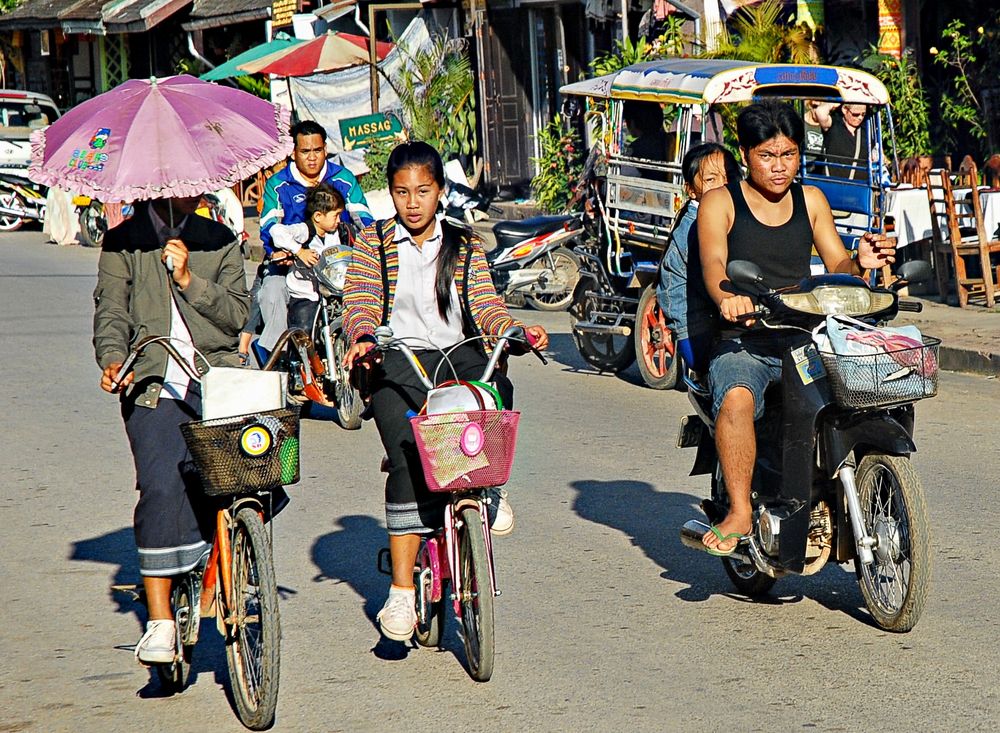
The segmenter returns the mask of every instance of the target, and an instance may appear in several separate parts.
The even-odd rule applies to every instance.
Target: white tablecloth
[[[986,190],[981,189],[979,193],[983,214],[985,233],[988,240],[997,240],[1000,236],[1000,191]],[[971,213],[971,206],[968,200],[970,189],[966,188],[957,188],[953,190],[956,201],[962,208],[962,213]]]
[[[922,188],[899,188],[888,190],[886,194],[886,214],[895,218],[895,223],[897,239],[897,247],[902,248],[915,241],[932,238],[932,224],[928,198],[926,190]]]

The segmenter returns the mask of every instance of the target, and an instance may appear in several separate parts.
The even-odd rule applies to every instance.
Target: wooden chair
[[[985,161],[982,171],[984,184],[993,189],[1000,189],[1000,154],[993,154]]]
[[[926,185],[926,176],[924,170],[920,167],[920,163],[919,159],[915,157],[900,160],[899,183],[911,185],[915,188],[919,188]]]
[[[942,169],[932,169],[928,174],[928,197],[932,220],[934,265],[939,291],[943,301],[947,299],[950,288],[950,282],[954,282],[959,307],[966,308],[971,298],[984,298],[986,306],[992,308],[996,301],[997,283],[1000,278],[1000,269],[992,264],[991,255],[1000,254],[1000,242],[991,242],[986,235],[978,193],[978,171],[970,160],[957,173]],[[969,188],[970,206],[955,200],[955,188]]]

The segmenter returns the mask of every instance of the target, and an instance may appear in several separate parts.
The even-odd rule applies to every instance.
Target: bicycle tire
[[[461,511],[458,544],[458,564],[462,587],[460,621],[462,626],[467,665],[470,676],[477,681],[484,682],[490,679],[493,671],[495,650],[493,597],[491,589],[489,562],[480,512],[476,508],[468,507]]]
[[[232,592],[228,612],[236,622],[227,626],[227,659],[233,699],[241,722],[249,729],[260,730],[270,727],[274,720],[279,687],[280,647],[280,623],[277,589],[269,541],[259,514],[253,507],[243,507],[236,513],[232,535]]]
[[[419,646],[430,647],[439,646],[442,632],[444,617],[444,600],[429,603],[422,620],[419,607],[421,576],[422,571],[430,565],[427,559],[426,539],[421,545],[414,571],[414,586],[417,590],[415,597],[417,608],[417,624],[414,637]],[[430,581],[423,592],[430,593]]]

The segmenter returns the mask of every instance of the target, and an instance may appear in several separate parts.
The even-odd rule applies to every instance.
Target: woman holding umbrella
[[[134,649],[137,660],[144,664],[169,663],[174,659],[176,637],[174,615],[170,602],[171,579],[196,567],[209,552],[214,532],[214,508],[203,494],[179,425],[200,418],[201,397],[199,388],[163,350],[148,350],[137,362],[134,371],[123,376],[118,373],[136,335],[169,335],[186,359],[193,360],[195,346],[215,365],[238,366],[236,352],[238,333],[246,319],[249,304],[239,243],[225,226],[194,214],[201,198],[196,196],[139,203],[132,218],[106,234],[98,268],[98,283],[95,291],[94,344],[97,361],[102,369],[100,387],[111,394],[124,390],[120,408],[135,461],[139,499],[134,511],[134,531],[149,613],[146,631]]]
[[[291,151],[287,111],[244,92],[182,76],[163,79],[131,80],[74,108],[47,129],[33,134],[30,177],[37,182],[79,192],[105,202],[138,201],[133,218],[106,233],[95,292],[94,345],[104,391],[121,393],[121,410],[135,462],[139,497],[134,514],[134,529],[149,611],[147,628],[135,649],[140,663],[168,663],[174,659],[175,637],[170,598],[172,578],[193,568],[202,560],[212,539],[211,520],[206,527],[202,491],[190,469],[190,457],[178,425],[199,417],[201,399],[198,387],[161,349],[144,352],[129,375],[118,374],[133,342],[147,335],[168,335],[189,359],[197,347],[212,365],[237,365],[237,338],[248,314],[249,300],[239,243],[225,226],[193,214],[203,193],[229,186],[284,158]]]

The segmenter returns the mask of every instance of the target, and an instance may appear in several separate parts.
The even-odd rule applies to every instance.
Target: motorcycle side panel
[[[847,415],[828,422],[823,426],[822,456],[831,478],[851,453],[859,446],[863,446],[893,455],[908,455],[917,450],[909,430],[895,417],[881,411],[858,415]]]
[[[798,350],[794,349],[784,353],[782,388],[783,403],[782,420],[783,443],[782,470],[783,477],[781,494],[788,511],[787,518],[782,520],[779,563],[792,572],[801,572],[804,566],[804,549],[806,545],[809,526],[810,503],[813,486],[816,435],[819,415],[823,409],[833,402],[826,376],[807,380],[803,378],[793,356]],[[813,348],[810,342],[803,347],[808,349]]]

